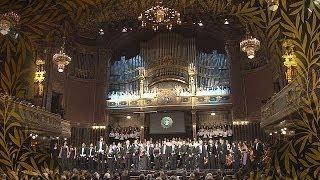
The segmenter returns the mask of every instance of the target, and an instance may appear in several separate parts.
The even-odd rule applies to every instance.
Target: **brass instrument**
[[[234,160],[234,158],[232,154],[231,153],[227,155],[226,156],[226,164],[227,166],[231,166],[233,164]]]

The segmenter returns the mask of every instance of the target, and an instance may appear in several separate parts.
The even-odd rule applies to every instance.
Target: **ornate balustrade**
[[[294,113],[299,107],[300,101],[299,94],[300,96],[298,84],[295,80],[293,82],[289,84],[285,87],[279,92],[270,99],[261,109],[262,116],[261,117],[261,125],[262,127],[266,127],[280,122],[281,121],[285,118]]]
[[[221,96],[217,95],[199,96],[178,96],[172,91],[167,91],[165,92],[161,92],[156,95],[156,97],[152,98],[141,98],[134,100],[129,100],[113,101],[107,100],[107,108],[110,109],[132,108],[142,108],[164,106],[207,106],[214,105],[229,104],[230,102],[230,96],[226,94],[226,95]]]
[[[15,108],[16,112],[21,116],[22,120],[22,125],[28,129],[37,131],[42,132],[47,135],[57,136],[68,137],[71,135],[71,131],[70,122],[62,119],[60,115],[55,114],[45,110],[39,107],[35,107],[35,106],[29,103],[25,103],[24,101],[16,101],[12,99],[12,98],[2,94],[1,96],[0,94],[0,101],[4,102],[8,101],[10,105],[14,108]]]

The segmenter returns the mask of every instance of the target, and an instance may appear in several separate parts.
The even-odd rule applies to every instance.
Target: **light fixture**
[[[212,111],[211,116],[215,116],[217,114],[213,112]]]
[[[127,28],[125,26],[122,30],[123,33],[126,33],[127,32]]]
[[[297,74],[296,69],[298,65],[297,64],[297,58],[295,54],[294,49],[295,46],[293,41],[289,39],[286,39],[283,43],[282,45],[284,53],[285,54],[281,57],[284,58],[284,66],[285,66],[287,70],[286,71],[286,78],[288,82],[288,83],[292,82],[292,81],[296,75]]]
[[[63,72],[65,67],[66,66],[70,63],[71,59],[71,57],[70,57],[64,52],[65,44],[65,37],[63,37],[63,44],[60,51],[58,52],[60,53],[55,54],[53,57],[53,62],[57,65],[58,69],[58,72]]]
[[[126,119],[131,119],[131,116],[128,115],[127,117],[126,115]]]
[[[201,22],[203,21],[199,21],[198,23],[198,27],[199,26],[201,27],[205,25]]]
[[[99,32],[100,35],[104,35],[104,30],[102,29],[100,29]]]
[[[228,25],[229,23],[228,19],[225,19],[224,22],[225,25]]]
[[[43,93],[44,88],[43,81],[45,80],[45,76],[46,70],[45,72],[44,67],[45,61],[39,58],[38,57],[35,63],[36,63],[36,70],[34,80],[35,84],[36,82],[38,87],[37,90],[38,88],[37,93],[37,94],[41,96]]]
[[[4,35],[8,34],[9,33],[11,28],[15,27],[19,22],[20,20],[20,16],[17,14],[13,12],[10,12],[2,14],[0,16],[0,33]]]
[[[139,18],[137,19],[141,21],[141,26],[144,27],[151,27],[154,31],[158,31],[159,27],[164,27],[169,30],[171,30],[174,24],[175,25],[179,25],[181,24],[180,13],[172,9],[162,6],[162,2],[161,1],[155,6],[154,6],[140,14]]]
[[[272,133],[269,133],[270,136],[272,136]]]
[[[250,59],[253,59],[255,56],[255,52],[259,50],[260,48],[260,41],[256,38],[253,37],[250,33],[247,27],[246,29],[246,34],[244,38],[240,43],[240,47],[243,52],[247,53],[247,57]]]
[[[266,0],[268,5],[268,9],[272,11],[276,11],[278,9],[279,5],[279,0]]]
[[[92,129],[106,129],[106,126],[92,126]]]
[[[44,66],[45,62],[45,61],[39,58],[38,57],[35,63],[37,67],[37,69],[35,73],[34,82],[42,83],[43,82],[45,78],[44,74],[46,73],[43,66]]]

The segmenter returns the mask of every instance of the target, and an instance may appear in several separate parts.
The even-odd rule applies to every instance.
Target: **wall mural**
[[[297,77],[301,90],[302,107],[300,113],[300,118],[295,119],[293,128],[297,131],[294,136],[286,140],[277,143],[273,149],[272,158],[265,170],[270,178],[305,179],[311,179],[319,177],[320,165],[320,137],[319,132],[320,104],[317,92],[320,86],[318,71],[320,64],[319,60],[320,50],[320,33],[319,28],[320,12],[318,0],[280,0],[279,8],[274,11],[269,11],[265,0],[248,0],[238,4],[230,0],[189,0],[166,1],[166,5],[180,11],[183,16],[191,12],[203,12],[210,15],[210,19],[217,17],[236,17],[243,25],[247,25],[255,35],[268,50],[268,56],[271,62],[277,64],[279,68],[282,63],[282,53],[281,44],[284,39],[291,39],[295,46],[295,53],[297,57],[298,70],[299,76]],[[3,0],[0,4],[0,12],[15,11],[20,14],[21,19],[16,29],[18,33],[17,37],[0,35],[0,53],[3,54],[5,60],[1,69],[1,90],[11,95],[18,95],[28,86],[25,74],[28,69],[28,65],[33,63],[35,49],[39,48],[38,44],[42,41],[53,42],[54,37],[59,34],[72,33],[77,29],[73,25],[78,24],[81,18],[89,17],[86,14],[94,14],[98,22],[116,21],[125,18],[136,18],[141,11],[155,4],[156,0],[136,0],[130,1],[124,0],[112,1],[92,0],[56,1],[51,0],[45,1],[17,1]],[[14,147],[9,153],[7,145],[19,143],[23,136],[20,132],[19,117],[12,109],[1,108],[1,116],[2,124],[6,124],[8,118],[14,120],[11,134],[4,134],[1,130],[1,160],[1,171],[9,175],[11,179],[19,179],[14,171],[24,169],[34,176],[41,175],[39,168],[43,169],[47,165],[36,164],[35,160],[23,158],[19,161],[9,161],[18,157]],[[33,150],[26,150],[26,153],[31,154]],[[7,124],[7,128],[11,125]]]

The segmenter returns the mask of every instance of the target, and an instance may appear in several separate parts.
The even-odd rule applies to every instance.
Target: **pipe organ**
[[[131,58],[121,57],[115,61],[111,68],[108,97],[108,107],[125,107],[130,106],[139,107],[143,106],[172,105],[190,105],[192,101],[198,104],[211,104],[227,102],[229,99],[230,90],[229,85],[229,58],[224,54],[220,54],[215,50],[209,53],[198,51],[194,38],[187,38],[174,33],[171,32],[159,34],[152,39],[141,43],[140,46],[140,53],[136,56]]]
[[[94,54],[84,53],[82,52],[74,51],[72,55],[72,62],[70,66],[70,75],[80,78],[87,79],[94,79],[95,77],[95,71],[96,61],[95,63],[96,55]]]

